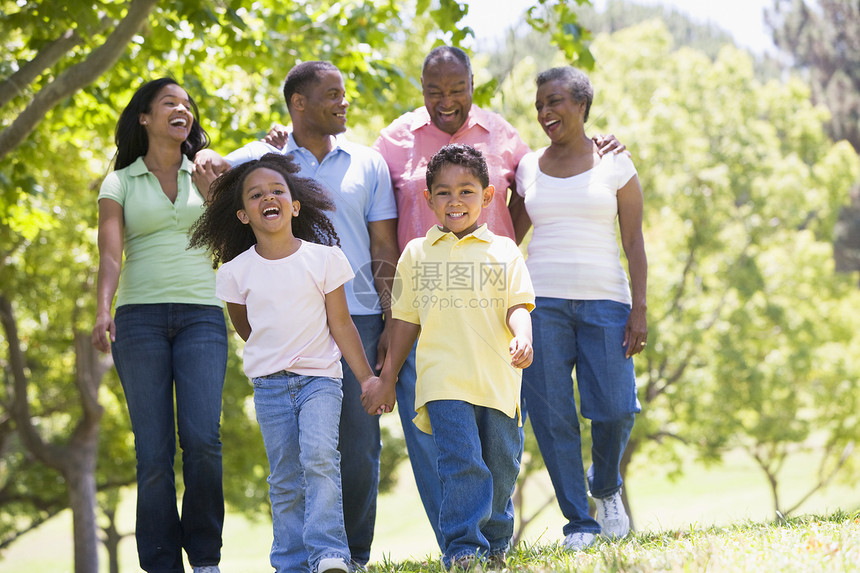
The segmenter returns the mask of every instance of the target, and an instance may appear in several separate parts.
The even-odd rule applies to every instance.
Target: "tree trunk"
[[[97,449],[95,441],[87,444],[82,444],[70,454],[70,462],[65,476],[69,490],[70,505],[73,515],[74,555],[74,573],[98,573],[98,549],[99,543],[95,518],[96,496],[95,474]]]
[[[75,372],[75,384],[79,394],[82,411],[68,444],[64,446],[45,442],[32,422],[27,388],[30,380],[25,367],[26,359],[19,335],[13,306],[4,293],[0,293],[0,318],[9,348],[9,364],[14,383],[14,396],[11,410],[22,442],[30,453],[43,464],[58,471],[66,480],[73,519],[75,573],[98,573],[98,542],[95,518],[95,474],[99,428],[103,409],[98,402],[98,389],[104,374],[111,368],[111,361],[102,356],[91,344],[89,334],[75,333],[74,343],[76,363]]]
[[[126,536],[119,533],[116,520],[117,507],[119,500],[119,496],[115,489],[107,494],[108,500],[101,507],[102,511],[108,520],[108,525],[102,529],[104,536],[102,541],[107,550],[108,556],[108,567],[109,573],[119,573],[119,543]]]

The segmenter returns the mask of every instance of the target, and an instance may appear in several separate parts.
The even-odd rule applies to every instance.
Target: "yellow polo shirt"
[[[509,346],[512,335],[506,324],[507,310],[524,303],[530,311],[534,308],[535,296],[522,254],[510,238],[496,236],[482,224],[475,232],[461,239],[433,225],[424,238],[416,238],[407,244],[398,263],[392,307],[393,317],[421,326],[416,355],[417,381],[414,423],[424,432],[432,433],[425,405],[432,400],[461,400],[475,405],[497,409],[509,416],[519,418],[521,370],[511,366]]]

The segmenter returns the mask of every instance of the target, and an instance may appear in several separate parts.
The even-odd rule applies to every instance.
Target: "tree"
[[[826,124],[828,132],[834,141],[845,139],[860,153],[860,5],[852,0],[818,0],[811,2],[800,0],[775,0],[773,8],[767,12],[766,20],[772,31],[775,44],[792,58],[794,66],[803,69],[808,75],[813,101],[827,107],[832,114]],[[835,236],[837,269],[844,272],[860,271],[860,183],[853,190],[851,204],[843,209]]]

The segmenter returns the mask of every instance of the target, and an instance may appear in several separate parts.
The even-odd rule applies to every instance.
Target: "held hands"
[[[381,377],[374,376],[361,383],[362,389],[361,402],[366,411],[370,415],[379,415],[393,411],[396,400],[395,387],[395,381],[387,381]]]
[[[522,336],[515,336],[510,343],[509,348],[511,356],[511,365],[517,368],[525,368],[531,365],[533,358],[533,349],[531,340]]]

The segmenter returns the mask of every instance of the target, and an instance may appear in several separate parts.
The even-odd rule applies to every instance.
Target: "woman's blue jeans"
[[[301,571],[316,571],[320,560],[326,558],[339,558],[349,562],[350,556],[344,525],[340,467],[340,456],[337,449],[342,397],[341,380],[327,377],[304,376],[283,371],[267,376],[253,379],[255,408],[270,466],[269,493],[272,509],[274,538],[269,561],[278,573]]]
[[[514,531],[514,513],[512,496],[519,471],[522,448],[522,436],[516,418],[511,418],[501,411],[456,400],[429,401],[426,406],[438,451],[438,472],[442,486],[442,497],[438,524],[444,540],[443,561],[446,567],[459,558],[478,554],[482,557],[502,554],[507,550]]]
[[[523,395],[528,414],[562,512],[568,522],[563,529],[565,535],[575,532],[600,533],[600,526],[589,516],[586,483],[592,496],[602,498],[611,496],[622,487],[619,464],[633,426],[635,413],[640,411],[636,390],[633,360],[625,357],[624,331],[630,310],[627,305],[610,300],[572,300],[538,297],[532,314],[534,349],[534,363],[523,371]],[[575,368],[582,415],[591,420],[592,446],[592,464],[586,481],[582,458],[580,429],[571,374]]]
[[[116,338],[112,345],[112,353],[126,398],[134,437],[137,462],[137,512],[135,533],[141,569],[149,572],[170,573],[183,571],[181,550],[185,549],[190,563],[196,566],[219,564],[224,513],[221,447],[219,432],[222,397],[227,357],[227,336],[223,309],[215,306],[166,303],[120,306],[115,312]],[[177,428],[182,451],[184,491],[181,518],[177,508],[174,467]]]

